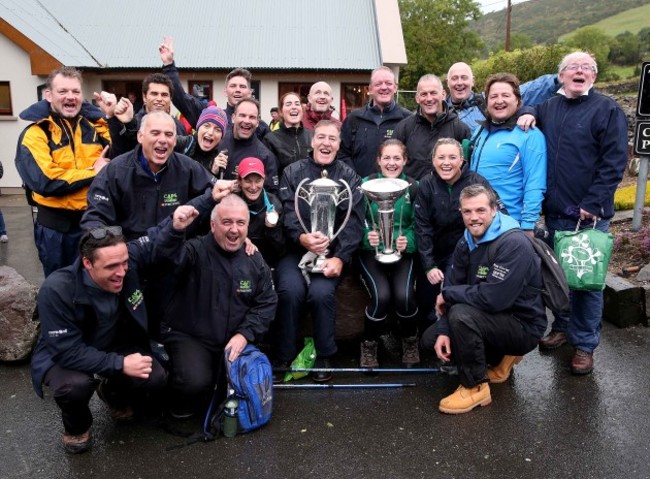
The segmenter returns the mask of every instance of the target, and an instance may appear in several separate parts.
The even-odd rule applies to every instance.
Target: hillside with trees
[[[531,0],[526,2],[512,5],[511,34],[516,35],[522,35],[521,40],[528,38],[532,44],[553,44],[557,42],[560,36],[573,32],[582,27],[590,25],[628,10],[645,5],[650,4],[650,0],[570,0]],[[485,44],[484,53],[496,50],[504,41],[506,25],[505,9],[500,11],[488,13],[469,23],[469,29],[478,34]]]

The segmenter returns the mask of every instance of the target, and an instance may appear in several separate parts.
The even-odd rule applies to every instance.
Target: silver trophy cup
[[[377,250],[376,259],[383,263],[392,263],[400,260],[401,256],[399,252],[394,250],[393,246],[395,202],[407,191],[410,186],[408,182],[400,179],[392,178],[377,178],[379,179],[369,180],[361,185],[362,190],[368,200],[377,203],[379,216],[379,234],[384,247],[381,252]]]
[[[326,236],[331,243],[345,227],[350,217],[352,209],[352,192],[348,183],[343,180],[335,181],[327,177],[327,171],[323,170],[321,178],[312,181],[305,185],[310,179],[306,178],[301,181],[296,190],[295,197],[295,205],[296,216],[306,234],[319,232]],[[307,228],[300,214],[299,202],[300,198],[310,206],[310,219],[311,231]],[[348,202],[347,212],[338,230],[334,231],[336,216],[338,205],[347,200]],[[326,251],[318,256],[312,269],[311,273],[322,273],[322,265],[330,251]]]

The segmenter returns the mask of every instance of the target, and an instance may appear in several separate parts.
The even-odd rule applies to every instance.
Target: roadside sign
[[[636,154],[644,156],[650,156],[650,121],[640,120],[636,120],[636,127],[634,149]]]
[[[637,115],[643,117],[650,116],[650,62],[645,62],[642,64],[638,99],[637,104]]]

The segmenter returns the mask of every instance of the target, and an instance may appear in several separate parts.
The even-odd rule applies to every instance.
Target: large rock
[[[11,267],[5,266],[0,266],[0,361],[8,362],[24,360],[29,356],[38,336],[40,323],[32,321],[32,315],[36,305],[36,297],[37,289],[27,281]]]

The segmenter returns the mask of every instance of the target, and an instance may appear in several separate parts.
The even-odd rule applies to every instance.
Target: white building
[[[340,112],[343,102],[348,112],[366,102],[369,73],[378,66],[387,65],[399,75],[399,66],[407,63],[397,0],[270,0],[207,1],[129,0],[58,0],[54,2],[41,2],[34,0],[0,0],[0,121],[0,158],[6,171],[0,185],[6,193],[21,186],[14,164],[17,137],[28,124],[18,118],[19,113],[37,100],[49,71],[60,66],[74,66],[84,71],[84,96],[90,100],[93,91],[107,90],[123,96],[132,91],[140,92],[143,77],[161,68],[158,46],[165,35],[175,38],[175,59],[187,92],[197,84],[205,96],[224,106],[226,102],[223,89],[226,74],[235,67],[246,67],[253,73],[253,87],[261,103],[263,119],[269,120],[269,111],[286,91],[297,91],[305,96],[312,83],[323,79],[332,86],[336,109]]]

